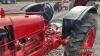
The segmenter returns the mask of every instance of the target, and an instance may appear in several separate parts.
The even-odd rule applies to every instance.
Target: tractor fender
[[[73,8],[72,8],[68,14],[63,18],[65,19],[69,19],[76,20],[80,20],[84,17],[86,13],[97,13],[97,11],[95,7],[93,6],[77,6]]]
[[[96,9],[94,8],[96,7],[90,6],[77,6],[73,8],[70,10],[70,11],[63,19],[62,33],[62,39],[70,35],[71,33],[72,28],[73,30],[73,26],[75,28],[74,24],[76,24],[76,21],[79,25],[80,23],[80,22],[84,16],[88,13],[97,13]]]

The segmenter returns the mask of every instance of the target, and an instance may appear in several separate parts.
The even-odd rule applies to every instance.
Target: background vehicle
[[[1,3],[4,4],[15,4],[16,2],[16,0],[0,0]]]
[[[95,4],[95,1],[97,0],[71,0],[70,6],[69,7],[69,11],[72,7],[77,6],[92,6],[96,7],[97,10],[98,8],[98,4]]]

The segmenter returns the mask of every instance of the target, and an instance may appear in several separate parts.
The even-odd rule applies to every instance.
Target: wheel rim
[[[80,52],[80,56],[92,56],[92,49],[95,37],[96,30],[95,27],[91,27],[87,33],[85,37],[85,39],[82,45],[82,50],[79,51],[83,51],[85,52]]]

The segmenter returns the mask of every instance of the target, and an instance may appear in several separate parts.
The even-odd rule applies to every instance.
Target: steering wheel
[[[44,18],[46,21],[50,21],[52,19],[54,12],[52,6],[48,3],[34,3],[36,4],[31,4],[23,7],[22,9],[27,12],[40,12],[38,11],[44,12],[42,14]],[[31,14],[26,14],[29,15],[33,15]]]
[[[44,13],[43,14],[44,18],[48,21],[50,21],[52,19],[54,12],[52,6],[48,3],[44,3],[43,6]]]

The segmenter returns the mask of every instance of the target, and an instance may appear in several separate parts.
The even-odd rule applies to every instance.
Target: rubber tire
[[[89,27],[94,27],[96,30],[97,26],[97,21],[94,19],[88,19],[89,22],[87,22],[92,25],[90,26],[82,26],[83,25],[85,24],[82,24],[81,27],[81,30],[87,29],[85,30],[87,31],[80,31],[80,32],[75,35],[76,34],[72,34],[67,38],[69,39],[69,43],[65,46],[64,51],[64,55],[62,56],[79,56],[79,50],[80,50],[86,35],[89,29]],[[75,30],[74,32],[76,32]],[[83,28],[85,29],[82,29]],[[87,24],[87,23],[86,23],[86,24]]]

